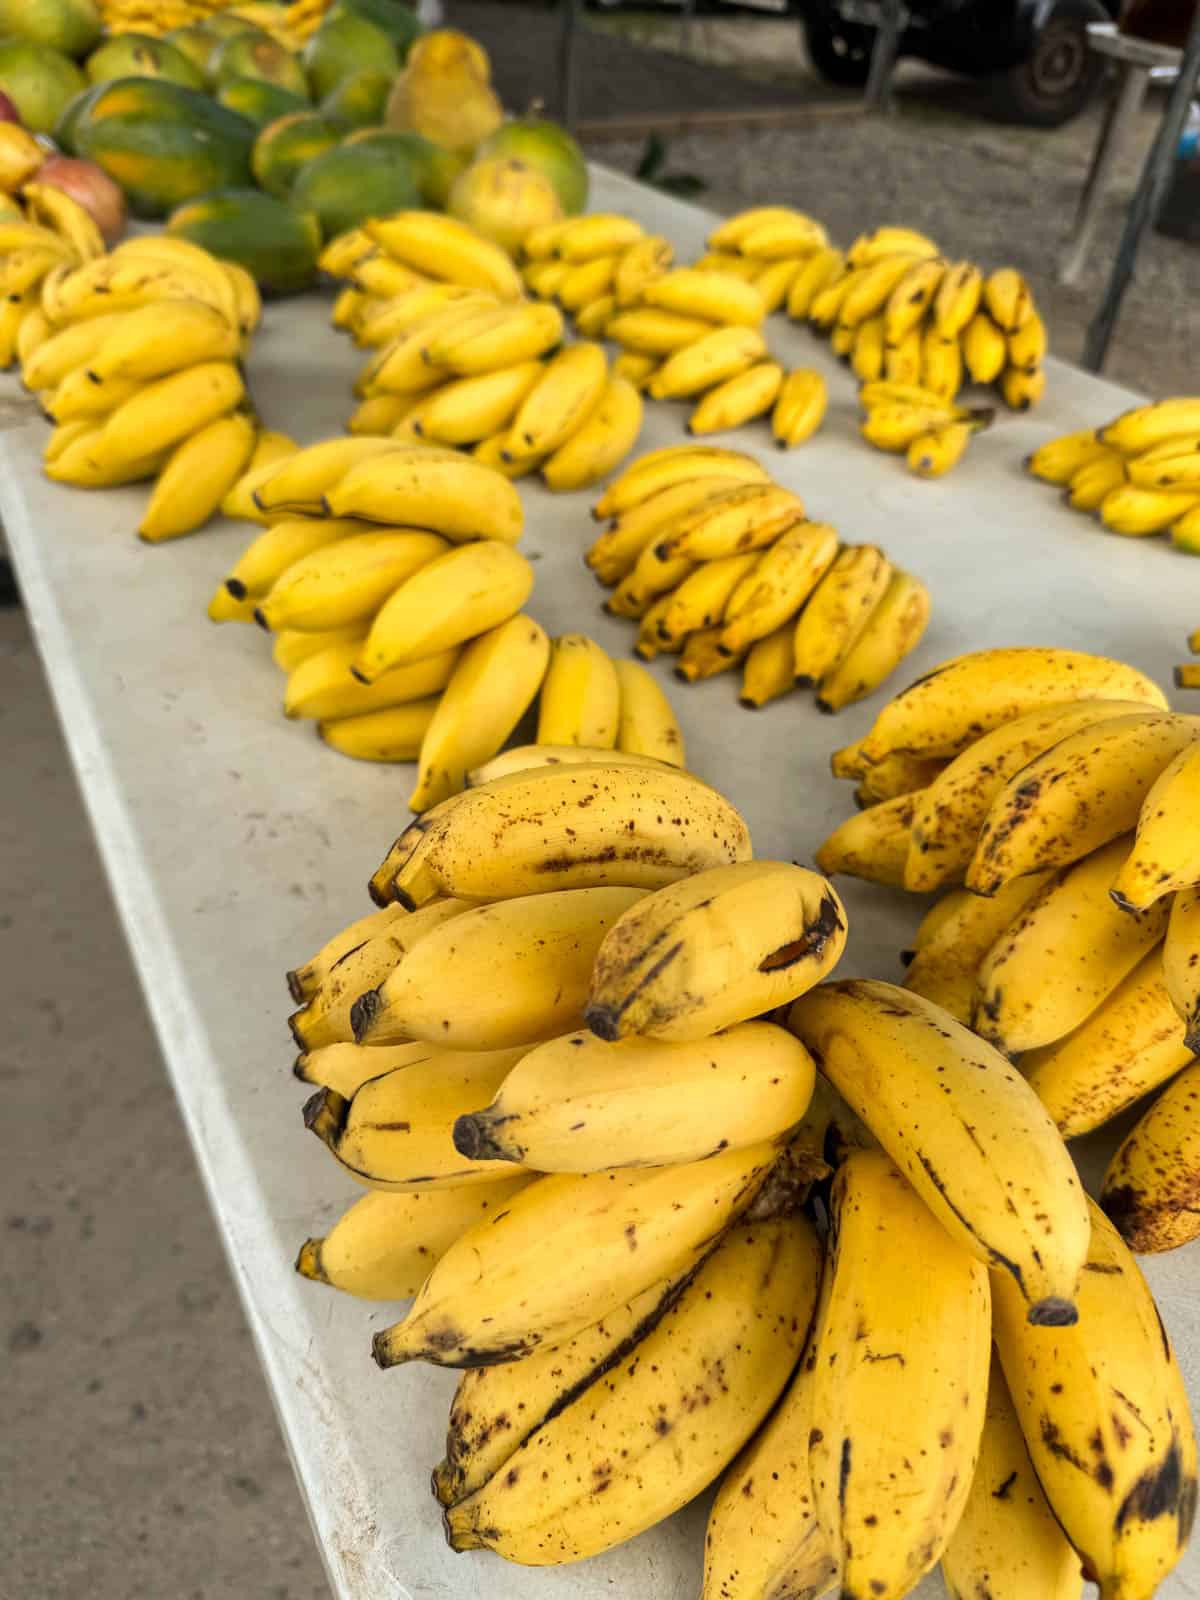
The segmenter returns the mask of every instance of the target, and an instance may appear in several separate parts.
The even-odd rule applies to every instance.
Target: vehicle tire
[[[834,85],[850,88],[863,88],[868,80],[876,30],[866,25],[843,22],[826,11],[805,15],[803,26],[807,55],[812,66],[821,78]]]
[[[1111,20],[1097,0],[1057,0],[1038,31],[1027,59],[991,81],[993,109],[1008,120],[1034,126],[1051,127],[1062,125],[1080,113],[1091,99],[1104,75],[1104,59],[1089,48],[1086,24]]]

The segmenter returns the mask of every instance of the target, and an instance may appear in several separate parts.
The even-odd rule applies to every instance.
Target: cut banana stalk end
[[[304,1278],[317,1282],[328,1283],[328,1279],[321,1265],[321,1239],[308,1238],[301,1246],[294,1264],[295,1271]]]
[[[349,1102],[335,1092],[327,1088],[321,1088],[302,1107],[302,1115],[305,1127],[332,1149],[342,1130]]]
[[[1078,1322],[1079,1316],[1078,1310],[1074,1303],[1062,1297],[1052,1296],[1029,1305],[1027,1319],[1031,1325],[1045,1327],[1064,1327],[1073,1326]]]

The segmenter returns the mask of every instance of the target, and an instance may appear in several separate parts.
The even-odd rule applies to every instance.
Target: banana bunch
[[[741,703],[758,708],[796,686],[815,687],[820,708],[831,713],[870,694],[918,644],[929,618],[929,592],[917,578],[892,566],[880,549],[867,545],[841,545],[833,527],[808,520],[801,498],[771,481],[761,464],[750,455],[715,446],[687,445],[661,449],[640,457],[610,484],[593,509],[596,519],[610,519],[584,558],[601,582],[615,587],[605,606],[612,613],[640,620],[635,652],[645,660],[662,653],[678,655],[676,675],[690,683],[742,665]]]
[[[1170,398],[1125,412],[1099,428],[1080,430],[1048,441],[1027,457],[1026,466],[1034,476],[1061,487],[1070,507],[1095,514],[1108,530],[1133,538],[1167,532],[1174,547],[1188,554],[1200,554],[1200,397]]]
[[[592,484],[611,472],[631,451],[641,430],[643,408],[639,387],[610,366],[602,347],[588,338],[562,348],[564,321],[557,307],[524,298],[522,282],[506,253],[461,223],[436,213],[411,212],[373,221],[331,242],[321,259],[324,269],[347,283],[334,305],[333,320],[372,354],[355,387],[361,402],[348,424],[351,434],[425,442],[464,450],[513,479],[538,471],[549,489],[566,492]]]
[[[42,305],[42,285],[56,268],[66,272],[105,255],[106,245],[92,217],[77,201],[59,189],[36,181],[36,169],[45,155],[26,132],[14,129],[14,148],[9,158],[15,195],[6,196],[5,214],[0,220],[0,365],[5,370],[24,358],[54,330]]]
[[[866,417],[859,428],[863,438],[877,450],[904,455],[909,471],[920,478],[942,477],[962,459],[973,436],[990,426],[995,414],[992,408],[964,407],[945,395],[921,385],[882,379],[862,383],[858,398]]]
[[[107,34],[134,32],[160,37],[178,28],[202,23],[217,12],[239,18],[268,32],[288,49],[299,50],[307,38],[319,25],[331,0],[297,0],[287,7],[265,0],[167,0],[98,0],[98,9]]]
[[[215,514],[249,465],[276,448],[275,437],[260,431],[244,383],[240,361],[262,312],[255,282],[245,271],[184,240],[149,236],[124,241],[111,252],[61,260],[41,281],[36,304],[16,339],[22,378],[56,426],[44,448],[44,471],[51,480],[78,487],[97,488],[154,479],[154,486],[138,530],[144,540],[157,543],[196,530]]]

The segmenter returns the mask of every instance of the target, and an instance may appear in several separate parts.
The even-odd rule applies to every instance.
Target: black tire
[[[841,87],[863,88],[868,80],[876,30],[863,24],[845,23],[827,14],[805,16],[803,25],[807,55],[814,69],[825,81]]]
[[[1059,0],[1040,28],[1027,59],[991,81],[993,107],[1004,119],[1033,126],[1058,127],[1078,115],[1092,98],[1104,74],[1104,59],[1090,49],[1087,34],[1087,23],[1108,20],[1106,12],[1092,0]]]

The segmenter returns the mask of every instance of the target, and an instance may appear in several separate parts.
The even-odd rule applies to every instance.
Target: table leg
[[[865,92],[865,103],[870,109],[893,110],[891,86],[892,75],[898,53],[901,35],[909,19],[903,0],[883,0],[883,18],[878,30],[872,53],[869,76]]]
[[[1126,133],[1136,118],[1144,99],[1150,79],[1150,68],[1123,62],[1121,81],[1113,97],[1080,198],[1070,240],[1060,260],[1058,275],[1060,283],[1069,284],[1077,282],[1088,260],[1108,182]]]

